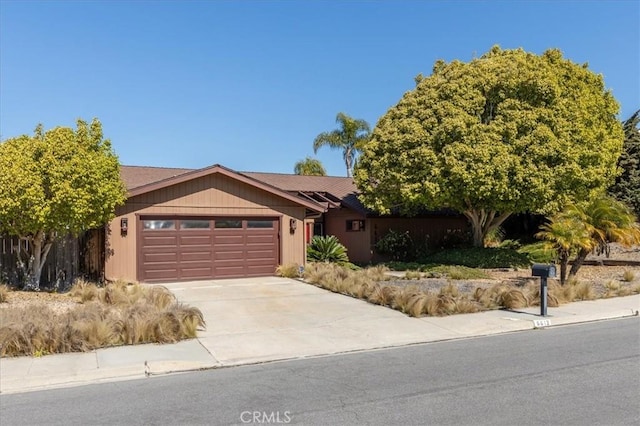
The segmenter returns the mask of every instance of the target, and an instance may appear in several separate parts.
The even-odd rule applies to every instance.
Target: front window
[[[175,221],[171,220],[143,220],[143,230],[175,230]]]
[[[347,220],[346,223],[346,231],[353,232],[361,232],[365,230],[365,221],[363,220]]]

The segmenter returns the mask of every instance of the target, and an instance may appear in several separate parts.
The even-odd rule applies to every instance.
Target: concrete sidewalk
[[[328,292],[307,284],[280,278],[262,278],[258,280],[231,280],[173,284],[167,285],[181,301],[200,308],[207,319],[207,330],[200,332],[198,339],[163,345],[152,344],[101,349],[88,353],[81,353],[0,359],[0,393],[11,393],[146,377],[179,372],[392,347],[486,335],[633,316],[637,316],[640,309],[640,295],[592,301],[576,302],[548,310],[549,317],[539,317],[539,308],[528,308],[517,311],[500,310],[443,317],[412,318],[393,310],[348,297]]]

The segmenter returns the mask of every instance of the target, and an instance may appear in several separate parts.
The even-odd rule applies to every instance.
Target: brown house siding
[[[280,250],[279,257],[282,264],[295,262],[301,264],[305,262],[304,226],[305,208],[291,201],[220,174],[211,174],[132,197],[116,212],[117,216],[108,227],[107,255],[105,273],[107,279],[138,280],[136,239],[140,215],[208,216],[224,216],[245,217],[266,216],[280,218]],[[126,234],[120,233],[121,218],[128,218],[128,229]],[[295,233],[290,233],[290,219],[294,219],[297,225]]]
[[[467,230],[469,226],[467,219],[462,216],[426,216],[424,217],[398,218],[382,217],[370,218],[371,249],[374,254],[372,260],[376,261],[381,260],[379,256],[375,255],[374,247],[377,241],[389,232],[390,229],[399,232],[409,231],[415,244],[426,242],[429,248],[437,248],[443,243],[446,237]]]
[[[331,209],[325,214],[324,223],[326,235],[333,235],[337,237],[343,245],[347,246],[349,260],[353,262],[365,263],[371,261],[370,226],[370,220],[366,219],[364,215],[347,208],[340,209]],[[364,221],[365,227],[364,231],[347,231],[347,221],[352,220],[360,220]]]

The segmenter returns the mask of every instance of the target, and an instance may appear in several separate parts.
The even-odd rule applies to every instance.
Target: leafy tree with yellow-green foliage
[[[472,225],[474,246],[482,246],[486,234],[497,227],[513,213],[526,212],[552,214],[570,202],[578,202],[601,193],[613,182],[617,172],[616,163],[621,152],[623,140],[622,126],[616,117],[620,106],[605,87],[602,76],[564,58],[559,50],[551,49],[538,56],[520,49],[503,50],[496,46],[483,56],[466,63],[437,61],[430,76],[416,78],[416,87],[408,93],[379,120],[368,143],[364,147],[354,175],[365,205],[382,213],[398,211],[408,214],[425,209],[449,208],[463,213]]]
[[[126,190],[120,178],[118,158],[112,149],[110,141],[103,138],[101,123],[95,118],[90,124],[78,119],[76,128],[58,127],[44,132],[42,125],[38,125],[33,136],[23,135],[0,142],[0,234],[17,236],[27,244],[21,245],[19,265],[22,269],[26,278],[25,288],[38,290],[42,268],[54,241],[69,234],[76,235],[85,230],[101,226],[113,218],[115,214],[115,207],[125,202]]]

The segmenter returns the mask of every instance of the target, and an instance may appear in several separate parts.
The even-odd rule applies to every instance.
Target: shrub
[[[425,267],[425,264],[416,262],[402,262],[392,261],[385,264],[388,268],[394,271],[421,270]]]
[[[365,275],[370,279],[375,282],[379,282],[388,280],[391,278],[388,274],[389,268],[383,265],[379,265],[375,266],[369,267],[362,270]]]
[[[81,279],[79,279],[74,282],[69,292],[70,296],[79,298],[81,302],[88,302],[94,300],[98,297],[98,288],[96,285]]]
[[[414,246],[413,241],[408,231],[402,232],[397,232],[391,229],[375,244],[376,251],[381,254],[391,256],[392,260],[397,261],[408,261],[413,259],[414,255]]]
[[[463,266],[441,265],[438,266],[426,268],[426,271],[432,276],[438,277],[439,276],[445,276],[453,280],[482,279],[488,279],[492,277],[489,274],[483,270],[475,269]]]
[[[341,264],[347,264],[349,261],[346,247],[340,243],[336,236],[314,236],[310,244],[307,249],[307,260],[311,262],[325,262]]]
[[[596,298],[596,296],[592,285],[586,282],[576,282],[574,285],[574,296],[572,300],[592,300]]]
[[[281,277],[290,278],[298,278],[300,275],[300,266],[296,263],[291,263],[284,265],[279,265],[276,269],[276,275]]]
[[[634,280],[635,278],[635,274],[633,271],[629,270],[625,270],[623,274],[623,281],[628,282],[630,282]]]
[[[405,274],[404,278],[408,280],[419,280],[422,276],[421,272],[419,271],[409,270],[405,272]]]
[[[517,250],[521,248],[521,245],[519,241],[515,240],[508,239],[501,242],[500,243],[497,247],[499,248],[506,249]]]
[[[0,284],[0,303],[4,303],[7,302],[9,296],[8,296],[10,291],[9,287],[6,285],[2,284],[1,286]]]
[[[453,249],[441,251],[433,254],[421,260],[425,263],[466,266],[472,268],[510,268],[527,267],[532,263],[527,256],[514,250],[498,248],[467,248],[465,249]]]
[[[554,249],[548,244],[544,242],[535,242],[537,243],[530,244],[520,247],[517,251],[521,254],[526,255],[532,262],[537,263],[553,263],[556,259],[556,253]]]
[[[492,229],[485,235],[484,242],[485,247],[499,247],[504,239],[505,233],[501,227],[497,227]]]

